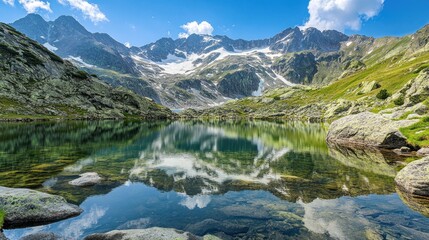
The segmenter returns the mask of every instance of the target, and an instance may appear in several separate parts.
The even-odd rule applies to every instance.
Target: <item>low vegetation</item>
[[[429,147],[429,117],[425,117],[417,123],[405,128],[400,129],[403,134],[407,137],[409,142],[414,145],[416,146],[425,147]]]
[[[4,228],[3,227],[5,215],[4,211],[0,209],[0,229]]]

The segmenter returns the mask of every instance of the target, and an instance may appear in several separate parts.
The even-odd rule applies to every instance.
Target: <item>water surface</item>
[[[15,239],[36,232],[55,232],[68,239],[81,239],[89,234],[117,229],[132,229],[158,226],[185,230],[198,235],[213,234],[225,239],[378,239],[429,239],[429,218],[405,205],[396,191],[393,179],[401,164],[394,154],[369,149],[359,150],[328,146],[325,142],[326,131],[324,125],[299,123],[239,122],[131,122],[114,121],[39,123],[0,123],[0,185],[10,187],[25,187],[63,196],[70,202],[80,205],[84,213],[78,217],[43,226],[5,231],[6,236]],[[102,184],[93,187],[81,188],[72,186],[67,183],[85,172],[97,172],[105,178]]]

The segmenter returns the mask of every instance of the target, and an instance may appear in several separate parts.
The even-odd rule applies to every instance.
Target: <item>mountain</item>
[[[36,118],[121,118],[128,117],[151,118],[168,118],[173,116],[172,112],[148,99],[139,96],[128,90],[114,89],[93,76],[75,67],[69,62],[62,59],[35,41],[31,40],[8,25],[0,23],[0,79],[0,118],[5,119]],[[44,29],[33,26],[32,30],[34,34],[42,34]],[[35,24],[39,17],[33,15],[29,16],[36,19]],[[86,34],[82,27],[79,32]],[[68,30],[75,33],[75,30]],[[45,37],[48,35],[40,35]]]
[[[24,33],[29,37],[37,41],[63,58],[68,58],[75,59],[93,65],[123,73],[131,74],[135,74],[134,65],[133,60],[122,56],[127,54],[128,50],[125,46],[117,42],[106,34],[93,34],[89,32],[78,22],[73,17],[67,16],[62,16],[54,21],[46,22],[40,15],[34,14],[30,14],[10,25],[19,31]]]
[[[187,110],[182,115],[187,117],[216,118],[246,118],[259,119],[284,118],[296,120],[321,121],[331,121],[340,117],[368,111],[380,114],[389,119],[421,121],[408,132],[409,138],[415,140],[416,145],[426,146],[429,117],[429,24],[415,33],[404,37],[393,37],[375,38],[360,36],[351,36],[346,42],[342,42],[339,51],[319,54],[317,58],[313,52],[303,52],[280,57],[272,67],[276,71],[289,76],[288,79],[304,79],[309,82],[314,81],[324,75],[331,79],[330,83],[324,86],[310,85],[311,86],[298,85],[291,87],[284,87],[266,91],[260,96],[231,101],[221,106],[202,110]],[[289,66],[293,66],[296,71],[291,71]],[[314,57],[316,57],[316,68],[314,68]],[[295,76],[298,71],[301,76]]]
[[[72,17],[62,16],[55,20],[48,22],[38,15],[31,14],[11,24],[17,29],[45,46],[60,56],[69,60],[81,68],[99,76],[104,81],[113,86],[122,86],[171,108],[205,107],[217,105],[232,99],[261,95],[264,91],[296,84],[325,84],[342,75],[345,71],[337,64],[328,65],[327,61],[348,62],[352,60],[339,53],[349,37],[336,31],[322,31],[312,28],[301,30],[297,28],[289,28],[271,38],[256,40],[234,40],[225,36],[193,35],[178,39],[164,38],[145,46],[128,48],[108,35],[101,33],[90,33]],[[305,69],[300,63],[305,63]]]

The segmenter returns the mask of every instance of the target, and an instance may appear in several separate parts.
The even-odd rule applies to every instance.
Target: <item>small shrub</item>
[[[402,94],[401,96],[394,100],[394,104],[397,106],[402,106],[404,103],[404,97]]]
[[[390,95],[388,91],[386,89],[382,89],[376,96],[378,99],[383,100],[387,99]]]
[[[274,100],[279,101],[277,100],[281,100],[281,97],[280,96],[276,96],[275,95]]]

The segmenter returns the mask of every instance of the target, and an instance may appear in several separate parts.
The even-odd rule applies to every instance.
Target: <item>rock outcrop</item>
[[[92,172],[88,172],[90,173],[85,173],[81,174],[79,178],[76,179],[69,182],[70,185],[82,187],[91,186],[98,184],[104,179],[97,174],[99,173]]]
[[[65,199],[60,196],[56,196],[28,189],[17,189],[2,187],[0,187],[0,207],[5,213],[5,220],[4,224],[5,228],[9,228],[24,227],[40,225],[61,220],[79,215],[83,211],[77,206],[67,203]]]
[[[394,121],[386,118],[380,115],[368,112],[347,116],[333,122],[330,126],[327,138],[328,141],[337,143],[341,145],[360,145],[377,147],[391,149],[400,148],[408,145],[406,138],[399,130],[402,127],[408,126],[414,123],[415,121],[406,120],[404,121]]]
[[[395,181],[398,187],[401,191],[414,196],[425,197],[429,197],[429,157],[416,161],[410,163],[397,174]]]
[[[173,229],[155,227],[147,229],[125,230],[117,230],[106,233],[94,234],[89,236],[84,239],[87,240],[132,240],[136,239],[155,240],[169,240],[173,239],[178,240],[218,240],[219,238],[210,235],[202,237],[199,237],[187,232],[185,232]]]
[[[3,118],[18,118],[15,116],[30,117],[39,116],[43,118],[57,117],[62,118],[124,118],[128,116],[147,118],[168,118],[174,116],[172,112],[150,100],[136,95],[130,91],[115,89],[102,82],[98,78],[78,69],[69,62],[62,59],[43,46],[20,33],[8,25],[0,23],[0,111]]]

